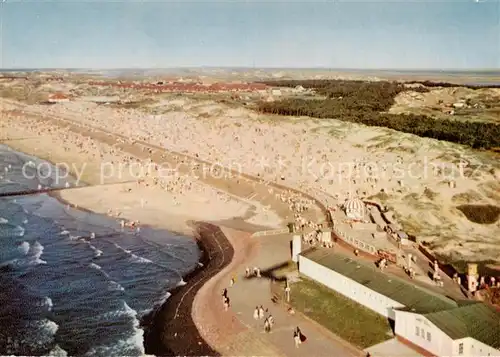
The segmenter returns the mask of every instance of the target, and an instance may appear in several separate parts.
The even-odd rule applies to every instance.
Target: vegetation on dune
[[[462,144],[477,148],[491,149],[500,146],[500,125],[495,123],[462,121],[440,118],[433,118],[425,115],[405,114],[387,114],[388,109],[394,104],[395,95],[407,90],[402,83],[382,81],[376,82],[333,80],[288,80],[264,82],[265,84],[280,87],[301,87],[315,89],[317,93],[323,95],[327,99],[285,99],[280,101],[259,103],[258,110],[263,113],[291,116],[306,116],[325,119],[330,118],[372,126],[384,127],[420,136]],[[410,90],[424,92],[430,89],[423,87],[417,87]]]
[[[469,221],[480,224],[493,224],[499,219],[500,215],[500,207],[492,205],[483,205],[467,204],[463,205],[457,206],[457,209],[461,211],[466,217]]]
[[[456,84],[445,82],[422,81],[408,81],[404,83],[411,84],[419,84],[424,85],[424,86],[429,88],[436,87],[448,88],[455,87],[461,87],[476,90],[476,89],[493,88],[500,88],[500,85],[493,84],[489,85],[480,85]]]

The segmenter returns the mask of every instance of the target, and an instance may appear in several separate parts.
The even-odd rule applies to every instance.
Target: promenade
[[[200,290],[199,295],[195,300],[193,310],[193,318],[198,327],[202,329],[201,335],[223,355],[235,355],[284,356],[296,357],[308,355],[313,356],[362,356],[363,352],[333,334],[316,323],[306,319],[300,314],[290,315],[282,305],[273,303],[268,272],[278,266],[289,261],[290,257],[289,243],[290,235],[286,234],[274,236],[251,238],[248,233],[222,227],[222,230],[235,247],[235,260],[245,252],[247,258],[219,274]],[[264,332],[264,320],[254,320],[253,314],[255,307],[261,305],[272,315],[275,321],[274,329],[269,333]],[[293,331],[297,325],[308,339],[298,349],[294,346]],[[260,267],[262,274],[261,278],[245,278],[245,269],[247,267]],[[223,288],[227,288],[231,304],[229,311],[224,311],[221,295]],[[206,315],[208,311],[203,311],[198,305],[210,298],[211,322],[207,321],[202,315]],[[224,320],[238,320],[239,330],[224,328]],[[235,278],[235,283],[231,288],[230,283],[231,278]],[[214,326],[218,326],[216,335],[213,330]],[[248,247],[253,247],[248,255]]]

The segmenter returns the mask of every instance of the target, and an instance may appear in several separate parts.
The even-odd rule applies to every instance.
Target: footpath
[[[245,263],[224,272],[214,278],[210,287],[212,299],[212,309],[215,310],[214,317],[220,324],[228,316],[239,321],[240,325],[245,328],[236,331],[226,331],[227,336],[223,339],[219,339],[215,349],[224,355],[239,355],[282,356],[296,357],[303,356],[364,356],[363,352],[333,334],[316,323],[304,318],[301,314],[290,315],[283,306],[272,302],[271,281],[267,276],[266,272],[285,262],[289,261],[290,257],[289,243],[290,235],[286,234],[273,236],[255,237],[222,227],[224,234],[231,240],[231,236],[236,235],[239,241],[246,240],[242,246],[257,245],[258,249],[248,256]],[[261,305],[273,316],[275,323],[271,333],[264,332],[264,320],[254,320],[253,313],[256,307]],[[294,342],[293,332],[297,325],[308,339],[296,349]],[[251,269],[258,266],[262,272],[262,278],[254,277],[247,279],[244,272],[247,266]],[[221,294],[226,287],[231,304],[229,311],[224,311]],[[235,277],[235,284],[230,286],[230,279]]]

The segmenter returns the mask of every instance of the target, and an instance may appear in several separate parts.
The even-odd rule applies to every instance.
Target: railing
[[[289,228],[279,228],[281,229],[268,230],[260,231],[256,232],[251,235],[252,238],[257,237],[275,235],[285,234],[289,233]]]

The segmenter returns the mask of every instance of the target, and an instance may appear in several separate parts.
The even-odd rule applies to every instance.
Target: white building
[[[366,307],[394,321],[396,338],[423,354],[431,356],[468,356],[472,355],[485,356],[500,356],[500,313],[484,303],[472,301],[458,302],[394,276],[390,276],[365,262],[354,260],[331,249],[312,248],[299,254],[299,269],[300,273],[328,287]]]

